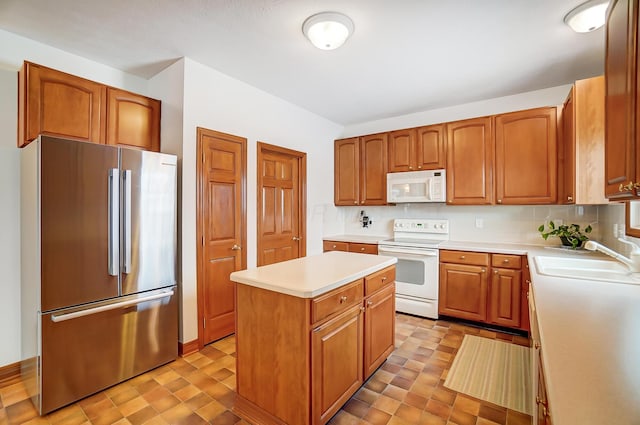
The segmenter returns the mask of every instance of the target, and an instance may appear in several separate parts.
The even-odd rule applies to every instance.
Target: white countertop
[[[392,238],[392,236],[378,235],[335,235],[333,236],[324,236],[322,240],[328,241],[349,242],[360,243],[377,244],[382,241]]]
[[[520,255],[527,255],[539,324],[547,391],[554,425],[640,425],[640,285],[626,284],[555,277],[538,274],[534,260],[534,256],[575,256],[613,260],[609,257],[585,251],[572,251],[556,247],[520,244],[449,241],[440,244],[439,249],[461,250]]]
[[[336,251],[332,251],[318,255],[301,258],[231,273],[231,280],[243,284],[303,298],[313,298],[352,281],[356,280],[396,263],[397,259],[393,257]]]
[[[548,396],[554,425],[640,424],[640,285],[562,278],[542,275],[537,272],[534,260],[535,255],[567,255],[545,249],[535,249],[528,253],[533,290],[539,325]]]

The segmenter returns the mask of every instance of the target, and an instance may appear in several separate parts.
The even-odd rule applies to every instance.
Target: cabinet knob
[[[333,244],[335,245],[332,245],[333,250],[334,249],[337,248],[337,245]]]
[[[537,341],[534,342],[534,347],[535,349],[539,349],[540,347],[540,343]]]
[[[293,241],[300,241],[301,239],[300,237],[294,236],[292,238]]]
[[[346,302],[347,300],[347,296],[341,296],[339,300],[340,304],[342,304]]]
[[[418,166],[418,169],[422,169],[422,166]]]
[[[637,183],[635,184],[631,181],[626,185],[620,184],[619,189],[620,192],[625,191],[630,191],[634,189],[634,188],[638,188],[638,184]]]
[[[365,251],[365,247],[361,247],[361,251]]]
[[[364,306],[360,306],[359,308],[361,312],[364,312],[365,311],[365,307]]]
[[[354,204],[357,205],[358,203],[358,201],[354,201]]]
[[[411,166],[409,166],[409,169],[411,170],[414,168]]]
[[[383,276],[381,280],[383,281],[383,282],[387,280],[387,277],[385,276]]]
[[[486,272],[486,269],[481,269],[481,272],[484,273]]]
[[[567,201],[571,202],[573,201],[573,197],[572,196],[568,196],[567,199]]]
[[[510,260],[509,259],[505,259],[504,258],[503,263],[509,263]]]
[[[498,204],[501,204],[502,202],[501,198],[500,200],[499,198],[497,201]]]
[[[462,260],[463,260],[467,257],[465,255],[461,255],[460,258]]]
[[[367,304],[368,306],[372,306],[373,305],[373,301],[369,300],[368,299]]]
[[[494,274],[498,275],[497,274],[499,273],[498,270],[494,270]]]

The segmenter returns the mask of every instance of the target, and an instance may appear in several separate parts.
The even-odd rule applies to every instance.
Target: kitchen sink
[[[619,262],[599,259],[589,259],[569,257],[535,256],[534,260],[537,272],[542,275],[580,279],[625,283],[636,284],[640,284],[640,273],[631,273],[626,265]]]

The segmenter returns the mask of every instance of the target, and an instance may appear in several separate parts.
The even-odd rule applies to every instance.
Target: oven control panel
[[[395,219],[394,221],[393,228],[394,232],[409,233],[420,233],[443,234],[449,234],[449,221],[445,219]]]

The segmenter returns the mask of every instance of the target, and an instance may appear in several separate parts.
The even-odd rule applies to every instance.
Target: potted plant
[[[582,231],[579,224],[562,225],[556,226],[553,221],[549,221],[547,229],[543,223],[538,229],[538,230],[545,241],[550,236],[556,236],[560,238],[562,245],[575,249],[581,248],[584,242],[590,239],[586,235],[586,233],[590,233],[592,229],[591,225],[587,225]]]

